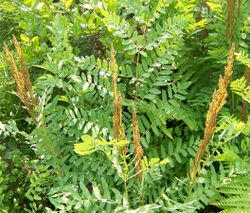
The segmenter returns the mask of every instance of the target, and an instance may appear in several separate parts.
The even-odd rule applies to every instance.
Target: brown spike
[[[113,138],[117,140],[119,140],[118,135],[119,137],[119,132],[121,120],[121,108],[122,104],[121,102],[121,98],[119,94],[117,94],[117,85],[116,66],[116,58],[115,60],[116,53],[114,49],[113,44],[110,50],[110,69],[112,74],[113,92],[114,99],[113,104],[114,109],[113,120]]]
[[[36,124],[38,124],[37,122],[36,116],[34,116],[34,107],[38,105],[38,100],[35,96],[32,89],[32,85],[29,74],[28,69],[25,63],[22,52],[18,43],[15,37],[13,35],[13,41],[16,48],[18,58],[20,65],[20,66],[19,70],[15,63],[15,61],[13,55],[8,48],[6,44],[4,44],[4,48],[6,59],[10,66],[10,70],[12,74],[16,84],[16,91],[19,98],[23,104],[28,113],[30,114]]]
[[[134,150],[135,164],[135,171],[137,175],[138,173],[137,177],[138,181],[141,181],[142,177],[143,168],[142,167],[143,149],[141,145],[140,136],[140,131],[138,126],[138,122],[136,109],[134,105],[133,107],[132,118],[133,130],[132,128],[133,132]]]
[[[117,67],[115,56],[117,56],[112,44],[112,46],[110,52],[110,69],[112,73],[113,89],[114,100],[113,103],[114,110],[113,119],[113,139],[118,140],[116,141],[125,140],[125,134],[122,122],[122,98],[121,93],[117,91],[117,76],[116,65]],[[121,154],[125,154],[127,151],[127,146],[126,146],[119,148],[119,153]]]
[[[126,137],[124,137],[124,132],[121,130],[123,129],[122,126],[122,97],[119,91],[115,98],[114,99],[114,106],[113,123],[113,138],[118,140],[122,140]]]
[[[219,112],[226,102],[227,94],[228,96],[227,90],[231,76],[232,76],[234,59],[235,46],[233,43],[229,54],[227,65],[225,68],[224,76],[219,78],[219,86],[218,90],[215,90],[213,94],[212,100],[209,106],[209,108],[207,114],[205,128],[203,139],[200,145],[198,152],[197,152],[193,163],[193,167],[190,173],[190,178],[191,182],[193,182],[196,176],[198,168],[200,161],[204,155],[205,151],[205,150],[211,139],[215,130],[216,126],[216,120]]]
[[[110,51],[110,68],[112,75],[113,90],[113,94],[115,98],[117,95],[117,80],[116,65],[116,53],[114,49],[113,44]]]
[[[8,48],[6,44],[4,44],[4,49],[6,58],[8,63],[9,63],[11,72],[16,83],[16,87],[17,95],[24,104],[26,108],[25,99],[26,101],[25,94],[25,80],[21,73],[17,67],[15,63],[15,61],[13,55]]]
[[[21,71],[23,76],[25,80],[25,86],[28,91],[31,91],[32,89],[32,84],[30,80],[30,76],[29,73],[28,68],[24,60],[24,58],[19,44],[15,36],[13,34],[13,39],[14,45],[16,49],[17,54],[20,66],[20,71]]]

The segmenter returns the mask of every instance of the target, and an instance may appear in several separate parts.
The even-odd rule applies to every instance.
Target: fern
[[[248,67],[250,67],[250,59],[249,59],[247,54],[243,52],[241,52],[237,54],[236,59],[241,63],[247,66]]]
[[[219,191],[221,193],[225,195],[225,197],[216,202],[213,203],[213,205],[216,205],[226,210],[221,211],[223,212],[250,212],[250,206],[249,202],[250,196],[249,198],[250,187],[249,182],[250,184],[250,174],[248,171],[248,173],[240,175],[236,177],[233,177],[225,183],[220,186]]]
[[[239,95],[245,100],[249,102],[250,102],[250,88],[247,84],[247,80],[243,77],[240,79],[238,79],[232,82],[231,85],[231,90],[235,93]]]
[[[0,190],[5,196],[0,195],[0,206],[8,210],[34,212],[185,212],[208,211],[207,207],[212,203],[217,204],[228,198],[228,204],[244,198],[247,184],[234,183],[238,188],[223,189],[237,177],[246,177],[241,173],[249,173],[249,122],[241,122],[237,119],[238,105],[241,97],[249,101],[249,89],[244,78],[232,81],[231,88],[238,96],[231,95],[223,110],[219,115],[220,120],[202,161],[197,182],[190,186],[188,175],[192,159],[196,154],[203,132],[205,115],[214,89],[225,64],[228,53],[229,40],[226,33],[228,9],[226,1],[212,0],[208,1],[186,0],[137,0],[90,0],[34,1],[2,0],[0,4],[1,22],[16,26],[14,32],[21,43],[21,47],[30,70],[34,91],[38,96],[40,104],[34,110],[38,115],[41,122],[36,127],[32,121],[24,112],[11,92],[14,88],[4,59],[0,63],[1,74],[0,78],[1,108],[0,136],[5,148],[0,147],[2,156],[0,163],[2,168]],[[249,26],[249,2],[242,0],[241,8],[236,3],[232,39],[236,44],[239,52],[235,66],[233,80],[242,75],[242,66],[248,66]],[[112,126],[114,113],[118,119],[119,126]],[[123,139],[112,140],[113,131]],[[134,165],[139,158],[141,163],[137,172]],[[119,110],[112,105],[115,98],[119,104]],[[221,204],[221,207],[231,209],[235,207]],[[132,108],[136,108],[137,116],[133,116]],[[132,143],[133,136],[137,138],[137,143]],[[112,62],[118,73],[112,70]],[[134,130],[130,120],[134,120]],[[127,153],[120,151],[122,146]],[[142,178],[136,178],[142,172]],[[13,160],[16,166],[12,167]],[[116,87],[114,91],[114,78]],[[117,93],[121,94],[117,99]],[[3,32],[10,28],[6,27]]]

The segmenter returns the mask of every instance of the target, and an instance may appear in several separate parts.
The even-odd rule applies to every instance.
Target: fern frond
[[[232,91],[243,98],[245,100],[248,102],[250,102],[250,86],[247,85],[247,78],[246,80],[243,76],[242,78],[236,80],[232,82],[230,86]]]
[[[223,212],[232,211],[236,210],[239,212],[250,212],[250,174],[248,171],[248,173],[240,175],[236,177],[231,178],[231,179],[228,183],[222,184],[220,188],[218,189],[220,193],[225,195],[226,197],[222,198],[216,202],[211,203],[226,210],[222,211]]]
[[[236,60],[240,62],[246,66],[250,68],[250,59],[247,53],[245,52],[238,52],[240,53],[236,54]]]

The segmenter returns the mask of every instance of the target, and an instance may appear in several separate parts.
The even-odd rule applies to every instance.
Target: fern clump
[[[224,210],[248,211],[249,144],[250,125],[248,112],[249,104],[249,85],[250,5],[248,0],[211,0],[205,1],[191,0],[83,0],[79,1],[69,0],[0,0],[0,43],[5,44],[0,50],[0,169],[0,212],[150,212],[207,212]]]

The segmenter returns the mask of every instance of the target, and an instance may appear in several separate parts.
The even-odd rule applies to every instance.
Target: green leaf
[[[83,143],[75,144],[74,146],[74,150],[77,154],[82,155],[88,155],[96,151],[95,147],[92,145],[86,142],[87,143]]]
[[[162,94],[161,93],[161,91],[155,88],[153,88],[148,91],[154,95]]]
[[[140,54],[145,57],[147,57],[147,53],[143,51],[140,51]]]

